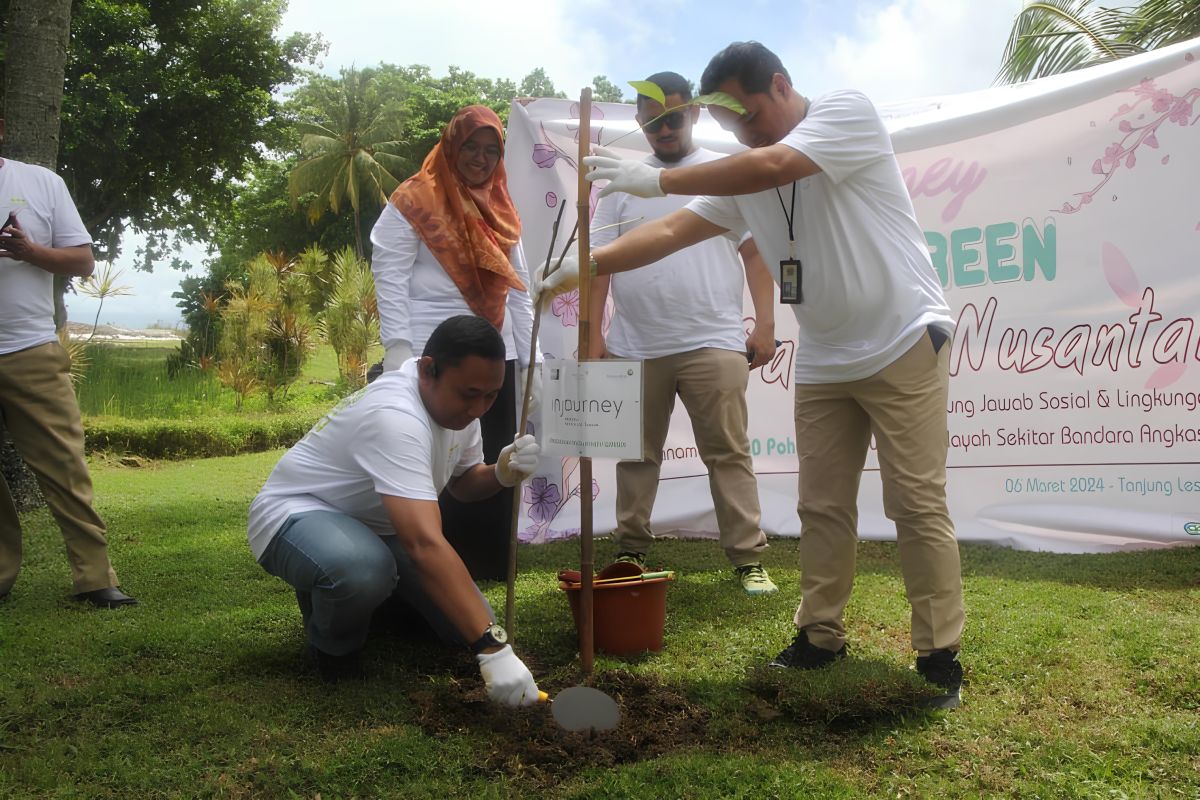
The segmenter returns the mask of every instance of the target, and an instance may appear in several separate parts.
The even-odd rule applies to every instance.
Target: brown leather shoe
[[[72,599],[81,602],[87,602],[99,608],[113,609],[129,605],[135,605],[139,602],[134,598],[123,593],[118,587],[109,587],[73,595]]]

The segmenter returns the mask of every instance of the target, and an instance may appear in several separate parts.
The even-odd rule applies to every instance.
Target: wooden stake
[[[513,488],[514,494],[511,519],[506,582],[505,627],[510,639],[514,638],[515,624],[515,583],[517,568],[518,531],[521,503],[522,480]],[[529,361],[527,369],[517,436],[524,435],[528,420],[534,374],[541,314],[543,303],[538,302],[534,310]],[[543,282],[550,269],[550,264],[557,238],[557,234],[565,209],[565,203],[562,203],[552,229],[548,253],[542,269]]]
[[[586,180],[583,159],[589,155],[590,135],[590,118],[592,94],[590,87],[584,87],[581,93],[579,107],[579,122],[577,205],[579,269],[578,361],[582,362],[588,359],[590,332],[588,309],[590,294],[590,183]],[[580,457],[579,482],[581,520],[580,563],[581,578],[579,634],[582,672],[586,675],[593,671],[593,527],[592,464],[590,457]]]

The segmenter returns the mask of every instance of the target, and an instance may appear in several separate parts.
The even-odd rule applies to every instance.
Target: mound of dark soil
[[[622,714],[617,728],[609,732],[573,733],[558,727],[547,704],[520,709],[508,709],[489,702],[477,683],[462,684],[462,691],[418,692],[410,696],[417,708],[419,724],[433,737],[470,732],[486,736],[486,748],[477,753],[479,768],[489,773],[502,773],[514,777],[518,775],[540,784],[550,785],[586,767],[602,767],[648,759],[704,742],[709,712],[689,702],[681,693],[650,678],[622,671],[608,671],[590,677],[583,683],[605,692],[616,700]],[[560,687],[543,686],[552,696]]]

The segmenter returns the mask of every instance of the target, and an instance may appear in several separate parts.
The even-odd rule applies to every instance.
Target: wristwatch
[[[475,642],[469,646],[473,654],[478,655],[484,650],[493,647],[499,647],[507,644],[507,634],[504,628],[498,624],[492,623]]]

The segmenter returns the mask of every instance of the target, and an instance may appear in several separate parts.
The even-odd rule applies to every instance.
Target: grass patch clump
[[[850,657],[823,668],[811,670],[785,669],[757,665],[748,671],[747,684],[766,703],[794,722],[844,729],[884,722],[915,713],[924,714],[926,702],[939,695],[939,691],[912,670],[881,661]]]
[[[324,412],[315,409],[271,414],[226,414],[187,419],[132,419],[120,417],[95,417],[87,420],[85,428],[85,451],[102,452],[168,459],[225,456],[289,447],[297,441],[311,428]]]

